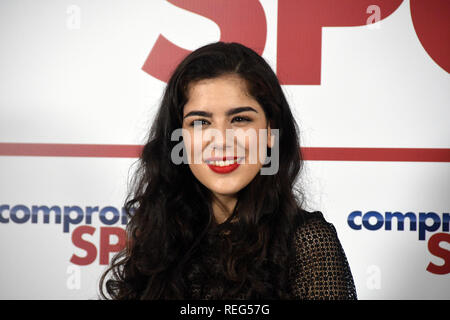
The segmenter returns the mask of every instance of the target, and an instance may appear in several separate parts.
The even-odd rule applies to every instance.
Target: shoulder
[[[295,253],[294,264],[291,270],[292,284],[292,288],[294,296],[304,299],[356,299],[356,291],[351,271],[344,251],[339,240],[336,230],[332,223],[327,222],[321,211],[309,212],[304,211],[298,215],[302,217],[295,229],[295,235],[293,243],[295,248]]]
[[[309,212],[303,209],[299,209],[299,213],[298,213],[296,221],[295,228],[296,233],[320,232],[323,231],[335,231],[333,224],[328,222],[321,211],[317,211]]]
[[[336,230],[333,224],[327,221],[324,217],[323,213],[320,211],[309,212],[301,209],[294,232],[294,244],[298,251],[300,251],[304,254],[311,253],[315,251],[319,251],[322,253],[332,250],[341,250],[341,245]]]

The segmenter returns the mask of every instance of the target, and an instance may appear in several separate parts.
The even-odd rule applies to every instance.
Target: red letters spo
[[[118,227],[100,227],[100,265],[109,265],[109,254],[113,252],[118,252],[125,246],[126,234],[125,229]],[[96,232],[96,228],[91,226],[80,226],[72,231],[72,241],[75,246],[86,251],[86,256],[82,257],[73,254],[70,260],[73,264],[80,265],[88,265],[94,262],[97,256],[97,247],[92,243],[83,239],[82,237],[85,233],[92,235]],[[110,238],[111,235],[116,235],[118,239],[117,243],[111,245]]]
[[[322,27],[342,27],[361,26],[367,24],[370,16],[366,9],[372,6],[378,6],[381,20],[391,15],[404,0],[278,0],[277,59],[277,74],[282,85],[320,85],[321,63]],[[198,0],[194,1],[184,0],[167,0],[171,3],[186,10],[209,18],[218,24],[221,32],[220,40],[227,42],[239,42],[262,54],[266,43],[267,26],[264,10],[258,0]],[[425,50],[438,65],[450,73],[450,1],[446,0],[410,0],[412,19],[416,33]],[[158,79],[167,82],[174,68],[189,51],[179,47],[160,34],[142,68],[146,72]]]

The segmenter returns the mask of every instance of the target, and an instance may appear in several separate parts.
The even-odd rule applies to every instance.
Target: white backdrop
[[[124,226],[120,217],[113,226],[103,223],[114,219],[114,207],[120,213],[126,192],[127,178],[136,157],[56,156],[17,154],[20,143],[104,145],[142,145],[160,100],[165,83],[143,71],[142,67],[160,34],[179,47],[190,51],[221,38],[221,30],[214,21],[176,6],[166,1],[114,1],[98,0],[82,1],[19,0],[0,2],[0,242],[0,299],[88,299],[97,297],[98,278],[105,267],[99,254],[107,255],[107,246],[118,242],[119,236],[106,237],[107,228]],[[353,272],[359,299],[450,299],[450,246],[448,227],[448,215],[450,208],[450,125],[450,79],[448,71],[431,58],[420,42],[413,25],[409,1],[404,1],[393,13],[373,25],[322,27],[320,83],[311,85],[282,85],[300,127],[302,147],[333,148],[440,148],[439,161],[348,161],[308,159],[301,180],[307,192],[308,210],[320,210],[335,226]],[[362,211],[414,213],[419,222],[420,213],[434,212],[439,219],[439,227],[427,233],[424,240],[419,240],[418,231],[410,231],[409,220],[405,219],[405,231],[397,229],[397,220],[393,219],[392,230],[351,229],[347,217],[354,211]],[[278,10],[281,0],[260,0],[268,26],[263,55],[276,71]],[[58,207],[61,211],[61,224],[53,210],[48,223],[44,223],[42,211],[37,214],[37,221],[33,224],[33,206]],[[70,262],[73,255],[93,258],[85,266]],[[438,233],[441,240],[432,253],[428,247],[430,238]],[[430,262],[440,267],[444,275],[426,271]],[[87,212],[96,207],[90,222],[86,220]],[[74,231],[92,230],[78,238]],[[64,233],[64,224],[70,220],[74,221]],[[432,225],[432,218],[425,220],[427,227]],[[372,217],[367,223],[374,226],[376,222]],[[368,20],[371,13],[361,12]],[[102,231],[106,240],[100,241]]]

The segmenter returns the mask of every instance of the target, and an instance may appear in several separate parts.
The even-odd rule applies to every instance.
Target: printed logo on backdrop
[[[278,0],[276,73],[282,85],[321,85],[322,27],[357,27],[367,25],[367,32],[380,29],[382,21],[396,11],[403,2],[402,0],[369,0],[347,1],[323,0],[319,1],[301,0]],[[220,41],[229,42],[239,42],[262,54],[266,45],[267,27],[265,12],[259,0],[239,1],[216,0],[212,6],[209,0],[192,1],[188,0],[166,0],[175,6],[214,21],[220,29]],[[443,70],[450,72],[450,49],[449,42],[442,39],[450,39],[450,1],[446,0],[425,1],[421,0],[410,0],[411,20],[418,39],[426,52]],[[175,45],[160,33],[142,68],[148,74],[162,81],[167,82],[173,69],[190,51]]]
[[[445,275],[450,273],[450,249],[446,249],[445,244],[450,245],[450,235],[449,231],[450,213],[443,213],[440,215],[434,212],[419,212],[419,214],[412,212],[403,213],[398,211],[394,212],[387,211],[384,215],[377,211],[368,211],[364,213],[361,211],[352,211],[348,217],[347,222],[351,229],[356,230],[362,230],[364,229],[372,231],[390,230],[417,232],[418,237],[418,241],[428,241],[428,250],[430,254],[443,260],[443,264],[439,265],[429,262],[426,268],[428,272],[439,275]],[[392,222],[396,220],[396,225]],[[408,226],[405,231],[405,226]]]
[[[70,258],[70,262],[79,266],[84,266],[92,264],[97,260],[100,265],[108,265],[110,260],[110,254],[118,252],[125,246],[126,240],[126,233],[124,227],[127,222],[127,217],[124,207],[120,210],[112,206],[106,206],[101,208],[98,206],[93,207],[67,206],[62,207],[55,205],[50,207],[43,205],[40,206],[34,205],[30,207],[20,204],[12,206],[5,204],[0,206],[0,223],[5,224],[10,223],[23,224],[27,223],[36,224],[40,223],[47,224],[61,224],[63,233],[70,234],[73,246],[86,252],[84,256],[80,256],[74,253]],[[98,248],[95,241],[89,241],[82,237],[88,235],[98,238]],[[92,226],[93,218],[102,225],[99,228]]]

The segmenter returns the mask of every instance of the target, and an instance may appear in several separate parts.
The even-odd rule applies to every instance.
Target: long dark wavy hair
[[[303,163],[299,140],[299,130],[276,75],[266,61],[253,50],[239,43],[216,42],[204,46],[187,55],[176,68],[166,86],[162,100],[133,176],[124,207],[129,217],[127,228],[127,246],[115,256],[100,280],[100,292],[103,299],[193,299],[190,288],[197,283],[206,281],[210,287],[209,299],[222,299],[240,297],[248,299],[287,299],[291,297],[289,278],[289,264],[293,255],[293,233],[296,225],[302,221],[304,212],[301,208],[305,201],[301,186],[297,182]],[[180,141],[171,141],[171,133],[182,126],[183,109],[188,99],[188,85],[198,80],[209,79],[233,73],[245,80],[249,94],[261,105],[272,128],[279,128],[279,171],[273,175],[257,175],[248,185],[238,192],[238,200],[232,214],[237,222],[215,224],[212,209],[212,193],[194,177],[187,163],[175,165],[171,160],[171,150]]]

